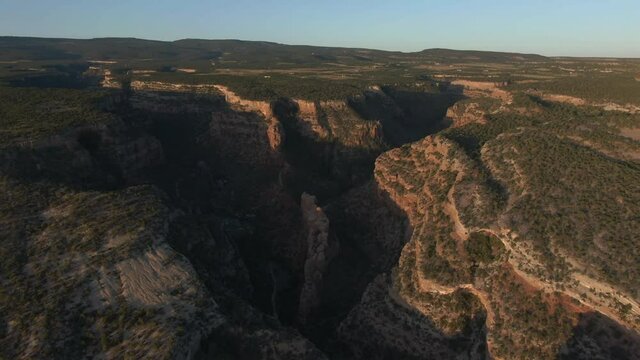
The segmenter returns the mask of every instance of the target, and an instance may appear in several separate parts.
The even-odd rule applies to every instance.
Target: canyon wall
[[[333,257],[335,257],[339,250],[339,246],[335,239],[331,237],[329,220],[322,209],[317,206],[316,202],[316,198],[309,194],[303,193],[301,197],[301,208],[305,225],[307,253],[304,268],[304,280],[300,296],[298,315],[298,320],[303,324],[307,322],[307,318],[312,311],[319,305],[321,297],[320,293],[322,289],[325,273]]]

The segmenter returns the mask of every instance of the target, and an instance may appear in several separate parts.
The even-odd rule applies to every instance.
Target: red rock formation
[[[214,149],[218,151],[220,156],[236,163],[248,165],[254,164],[260,166],[282,164],[282,159],[279,151],[284,138],[284,132],[280,123],[273,115],[270,104],[265,102],[243,100],[222,86],[216,86],[222,93],[233,111],[219,111],[213,113],[210,129],[211,141]]]
[[[240,164],[255,164],[263,166],[279,161],[279,154],[278,149],[282,140],[282,134],[279,124],[270,124],[266,122],[264,117],[256,113],[214,112],[210,126],[211,144],[221,157],[228,159]]]
[[[481,108],[478,103],[472,102],[466,102],[464,103],[457,103],[447,110],[446,118],[451,122],[451,127],[461,127],[465,125],[473,123],[484,124],[486,123],[486,113]]]

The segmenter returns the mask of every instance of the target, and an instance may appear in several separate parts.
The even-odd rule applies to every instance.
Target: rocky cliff
[[[235,212],[234,189],[246,189],[244,184],[227,185],[225,176],[234,177],[247,168],[230,165],[231,172],[221,172],[214,167],[217,157],[210,157],[213,148],[232,156],[232,147],[214,147],[215,134],[202,127],[203,106],[177,109],[163,103],[169,96],[177,103],[181,95],[162,93],[158,96],[151,94],[134,94],[132,108],[114,109],[114,122],[102,125],[71,128],[37,142],[2,149],[2,206],[3,237],[3,289],[13,288],[11,293],[1,292],[2,309],[13,309],[0,315],[2,334],[2,355],[12,358],[97,356],[107,358],[138,357],[167,358],[187,358],[229,356],[245,358],[323,358],[322,354],[296,331],[279,324],[275,318],[258,311],[253,298],[261,289],[254,290],[247,269],[255,270],[241,242],[252,238],[255,224],[246,214],[251,212],[244,207],[241,215]],[[254,121],[255,131],[264,130],[256,144],[246,140],[243,145],[257,154],[268,151],[271,170],[279,154],[261,114],[246,110],[235,112],[220,102],[214,110],[238,116],[239,121]],[[268,195],[270,186],[268,182],[252,193],[264,198],[260,203],[274,204],[264,211],[265,222],[277,227],[272,216],[281,214],[272,208],[281,204]],[[138,183],[154,183],[158,186],[131,187]],[[248,167],[261,162],[248,156]],[[194,98],[186,93],[184,100],[188,104]],[[174,118],[177,112],[185,116],[179,122]],[[243,126],[234,123],[229,133]],[[297,233],[290,238],[299,246]],[[304,263],[304,254],[295,260]],[[277,176],[269,179],[277,185]]]
[[[301,207],[303,219],[305,226],[307,253],[304,268],[304,280],[300,296],[298,315],[298,320],[303,324],[307,322],[307,316],[320,304],[320,294],[326,271],[332,259],[336,255],[339,250],[339,246],[336,241],[330,237],[329,221],[323,210],[317,206],[315,197],[303,192],[301,199]]]
[[[582,318],[591,317],[608,335],[590,340],[598,344],[595,353],[605,356],[616,341],[612,333],[619,332],[629,343],[620,351],[627,356],[636,352],[637,344],[633,331],[620,329],[601,314],[608,314],[618,321],[625,323],[616,313],[614,302],[607,309],[602,302],[592,302],[589,296],[578,296],[578,291],[571,289],[589,281],[582,274],[565,281],[567,288],[552,286],[550,280],[538,272],[522,269],[545,261],[528,248],[525,255],[517,249],[525,246],[522,241],[515,244],[514,229],[505,227],[505,214],[513,213],[512,200],[506,201],[505,192],[490,179],[492,175],[467,156],[463,150],[450,140],[434,135],[414,144],[385,153],[376,161],[375,178],[377,184],[406,215],[411,226],[410,239],[404,247],[397,266],[389,280],[380,280],[366,291],[361,301],[340,326],[340,334],[349,340],[357,353],[383,358],[385,352],[397,354],[417,343],[412,331],[390,330],[389,324],[413,311],[429,319],[430,331],[422,333],[429,338],[421,348],[412,348],[411,354],[421,354],[417,357],[445,357],[484,358],[490,355],[499,358],[525,358],[531,354],[543,358],[575,352],[570,346],[572,333],[580,332]],[[455,355],[449,354],[438,345],[449,340],[464,344]],[[617,290],[607,290],[620,295],[618,301],[634,305],[634,300]],[[379,309],[379,304],[387,304],[393,311]],[[521,316],[525,306],[530,306],[526,316]]]
[[[485,124],[487,120],[486,119],[486,112],[482,110],[479,104],[474,102],[468,103],[458,103],[453,106],[447,111],[446,118],[451,122],[451,126],[456,127],[461,127],[472,123]]]
[[[216,85],[216,88],[224,95],[227,102],[235,112],[252,112],[261,115],[266,125],[266,135],[269,146],[273,151],[277,151],[281,145],[282,141],[282,132],[280,123],[273,113],[270,102],[244,100],[225,87]]]

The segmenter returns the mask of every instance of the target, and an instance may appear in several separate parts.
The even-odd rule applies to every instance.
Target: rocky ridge
[[[507,204],[502,199],[501,191],[492,184],[486,174],[452,142],[439,136],[432,136],[408,146],[387,152],[376,160],[375,182],[406,214],[411,225],[411,239],[404,247],[392,279],[378,282],[376,291],[369,289],[339,329],[344,336],[355,339],[355,353],[376,354],[411,347],[410,343],[420,343],[409,335],[387,327],[398,317],[407,317],[404,305],[430,319],[437,331],[431,335],[433,344],[452,336],[473,342],[486,336],[488,349],[480,345],[468,345],[464,348],[476,350],[465,354],[465,358],[484,358],[488,352],[496,358],[521,358],[531,354],[546,358],[558,353],[573,353],[567,346],[572,328],[580,327],[581,318],[610,316],[618,322],[632,328],[637,326],[621,318],[614,301],[603,309],[603,303],[582,295],[571,287],[562,292],[550,282],[520,268],[535,261],[531,247],[525,251],[527,258],[523,260],[514,249],[514,233],[500,220]],[[615,342],[616,333],[622,331],[610,323],[601,329],[608,335],[597,340],[599,351],[607,352],[608,342]],[[524,319],[519,316],[523,306],[514,299],[529,299],[543,310]],[[423,357],[451,357],[436,345],[411,351]],[[626,338],[630,345],[622,352],[628,356],[637,351],[637,336],[627,329]],[[393,313],[384,310],[385,321],[380,319],[380,308],[371,304],[395,304]],[[575,284],[598,284],[578,273]],[[545,333],[549,320],[557,331],[550,340]],[[636,301],[622,294],[617,301],[631,304],[632,310]],[[605,285],[602,291],[612,294],[622,293]],[[368,335],[355,335],[365,329]],[[539,341],[532,340],[532,336],[539,336]]]
[[[322,209],[316,205],[316,198],[303,192],[301,199],[301,208],[307,236],[306,239],[307,253],[304,268],[304,280],[301,291],[298,312],[298,321],[306,324],[309,313],[317,307],[320,301],[320,293],[322,289],[324,275],[330,262],[339,250],[339,245],[336,240],[330,238],[329,225],[329,220]]]

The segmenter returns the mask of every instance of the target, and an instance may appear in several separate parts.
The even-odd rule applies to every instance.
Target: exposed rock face
[[[116,123],[111,126],[99,128],[86,128],[78,129],[75,133],[75,137],[70,137],[69,141],[75,140],[92,155],[94,159],[103,167],[109,168],[124,180],[131,183],[140,179],[145,171],[164,164],[164,153],[159,140],[149,134],[129,135],[127,127],[121,123]]]
[[[612,181],[599,180],[600,174],[594,175],[595,164],[606,165],[601,156],[589,158],[591,164],[565,170],[556,180],[553,175],[565,166],[564,161],[549,156],[551,147],[568,154],[572,151],[585,151],[570,143],[554,138],[544,138],[545,146],[537,146],[528,152],[532,157],[537,153],[548,158],[543,169],[556,168],[540,175],[528,169],[539,169],[529,158],[514,156],[510,152],[524,151],[523,139],[543,140],[543,135],[531,130],[524,129],[516,132],[503,134],[483,147],[482,160],[491,170],[494,176],[509,187],[509,209],[502,214],[499,224],[503,233],[503,241],[511,252],[510,262],[522,277],[536,281],[538,285],[550,291],[554,288],[554,282],[562,282],[565,294],[631,328],[640,329],[640,316],[631,314],[640,314],[640,294],[635,276],[625,276],[637,261],[620,253],[616,255],[618,267],[606,271],[612,259],[602,251],[611,251],[618,242],[630,244],[636,231],[610,236],[614,231],[599,217],[593,216],[577,225],[576,214],[570,209],[579,209],[589,206],[580,200],[584,195],[573,197],[565,195],[573,191],[572,185],[564,185],[573,176],[580,176],[609,185]],[[549,216],[548,225],[554,219],[549,208],[553,208],[553,213],[563,213],[570,222],[563,228],[572,235],[564,238],[523,218],[519,212],[524,208]],[[630,205],[637,203],[631,194],[623,202],[616,197],[602,195],[599,201],[608,204],[607,209],[618,220],[640,228],[640,224],[625,217],[631,212]],[[546,191],[562,194],[564,200],[541,208],[542,201],[548,201]],[[546,254],[545,243],[547,236],[563,240],[553,245],[552,257]],[[637,195],[639,187],[635,184],[625,184],[620,187]],[[620,313],[621,305],[628,307],[628,314]],[[596,245],[578,251],[584,243]],[[598,293],[606,293],[611,295],[602,298]]]
[[[234,108],[239,111],[253,111],[257,112],[261,114],[266,118],[271,118],[273,115],[271,108],[271,106],[268,102],[262,101],[246,100],[237,95],[226,87],[221,85],[213,85],[218,90],[225,96],[225,100]]]
[[[355,149],[376,147],[376,142],[382,142],[382,134],[381,125],[378,121],[365,119],[353,109],[347,101],[318,101],[314,102],[301,100],[291,100],[291,104],[284,104],[290,108],[280,112],[279,116],[287,118],[298,134],[311,141],[320,142],[333,142],[346,149]]]
[[[323,210],[317,206],[315,197],[305,193],[301,195],[301,207],[306,233],[306,241],[307,249],[306,260],[304,266],[304,280],[300,296],[298,315],[298,319],[301,323],[305,324],[309,315],[318,305],[320,300],[320,291],[323,284],[324,275],[331,260],[336,254],[338,250],[338,245],[335,239],[331,239],[329,231],[329,221]]]
[[[593,315],[595,310],[608,314],[622,324],[623,319],[588,296],[580,299],[572,288],[586,281],[583,274],[568,282],[563,292],[549,284],[542,272],[522,271],[528,267],[543,262],[530,247],[526,260],[515,244],[512,229],[504,228],[512,211],[505,212],[515,199],[506,202],[502,191],[491,181],[488,173],[480,168],[454,143],[439,136],[432,136],[414,144],[390,151],[377,158],[375,174],[376,183],[406,215],[411,225],[410,239],[405,246],[390,279],[369,288],[362,299],[340,326],[340,333],[357,354],[401,353],[405,343],[422,343],[411,334],[389,330],[389,324],[397,322],[397,311],[379,310],[380,303],[392,310],[406,306],[428,319],[433,328],[421,334],[432,339],[423,342],[426,347],[412,350],[426,357],[484,358],[490,355],[500,358],[555,357],[562,353],[574,354],[590,340],[601,345],[594,346],[593,356],[604,356],[620,343],[615,339],[584,338],[594,335],[580,319],[591,318],[609,334],[613,321]],[[498,158],[488,145],[484,157],[494,173],[515,189],[527,185],[519,181],[524,175],[506,179],[503,172],[515,165],[508,161],[498,166],[490,163]],[[632,330],[620,330],[619,334],[628,344],[618,349],[622,355],[634,353],[638,343]],[[607,290],[631,309],[635,309],[633,300],[618,291]],[[453,338],[467,345],[460,348],[438,346]],[[520,196],[528,191],[514,190],[513,196]],[[570,340],[572,333],[579,334],[580,339]]]
[[[486,124],[486,115],[485,111],[481,109],[478,103],[472,102],[468,102],[466,103],[458,103],[452,106],[447,112],[446,117],[452,122],[451,127],[461,127],[471,123]]]
[[[261,166],[267,166],[279,161],[279,154],[277,150],[283,138],[278,125],[268,124],[262,116],[256,113],[249,112],[245,113],[229,112],[214,112],[210,126],[211,144],[221,157],[243,164],[257,164]]]
[[[266,123],[267,127],[266,133],[269,145],[272,151],[276,151],[281,147],[283,133],[279,122],[273,114],[270,103],[261,101],[256,101],[246,100],[241,98],[224,86],[215,85],[215,88],[219,90],[224,95],[227,102],[235,111],[244,112],[253,112],[261,115]]]
[[[445,334],[427,317],[399,298],[388,275],[379,275],[367,288],[360,303],[350,312],[348,316],[341,324],[338,331],[342,339],[349,343],[357,359],[392,359],[396,358],[411,359],[489,359],[483,334],[483,322],[484,318],[481,313],[473,319],[468,329],[463,332],[452,334]]]
[[[508,339],[526,336],[518,330],[513,319],[519,311],[515,305],[506,300],[504,290],[494,287],[493,278],[513,278],[514,274],[501,265],[507,259],[498,240],[486,243],[491,255],[487,258],[478,259],[474,244],[484,238],[474,235],[481,231],[486,231],[491,234],[499,233],[494,221],[502,203],[498,193],[485,181],[486,177],[464,153],[453,142],[434,135],[408,147],[394,150],[379,158],[376,165],[376,181],[406,213],[412,226],[412,237],[403,250],[394,282],[395,288],[402,300],[433,321],[436,328],[447,336],[462,336],[473,342],[488,337],[489,352],[497,356],[505,356],[504,335]],[[572,309],[568,309],[550,321],[557,321],[558,326],[570,326]],[[552,354],[563,341],[559,339],[542,351]],[[509,357],[520,357],[529,350],[512,348]],[[478,322],[472,319],[486,319],[487,335],[483,335],[484,320]],[[549,299],[541,301],[544,307],[558,300]],[[494,331],[508,326],[508,331]],[[479,351],[474,357],[481,356],[484,351]],[[468,333],[463,333],[469,329],[475,329]]]
[[[411,228],[407,233],[410,237],[400,256],[399,265],[392,278],[378,283],[376,292],[368,288],[359,305],[355,307],[340,328],[340,333],[352,342],[355,352],[403,354],[403,344],[415,343],[422,344],[415,350],[419,358],[460,356],[464,358],[483,358],[487,355],[484,343],[484,324],[485,313],[481,302],[463,288],[449,287],[445,289],[436,286],[433,280],[425,278],[425,268],[432,267],[437,275],[441,272],[436,267],[443,263],[455,268],[441,274],[457,274],[458,279],[442,279],[443,283],[463,283],[468,276],[463,266],[459,266],[458,250],[462,244],[452,246],[446,239],[453,235],[462,243],[466,238],[466,231],[455,229],[456,215],[446,210],[451,207],[450,187],[456,180],[461,181],[473,171],[466,168],[464,159],[453,157],[451,151],[455,151],[451,143],[438,137],[429,137],[420,142],[387,152],[376,161],[375,178],[378,187],[406,214]],[[399,313],[410,321],[417,321],[414,311],[431,320],[423,323],[429,330],[422,331],[422,339],[415,339],[412,331],[405,332],[390,330],[384,323],[395,322],[393,313]],[[384,304],[395,309],[391,314],[386,311],[381,314],[377,304]],[[446,345],[450,341],[467,344],[457,350]],[[362,323],[368,323],[368,336],[354,335],[363,332]],[[444,219],[451,215],[453,224]],[[445,303],[447,310],[438,307]]]
[[[170,223],[169,238],[170,245],[189,258],[203,283],[212,291],[233,291],[236,296],[244,300],[249,300],[253,292],[253,287],[250,280],[249,274],[235,243],[238,238],[249,235],[252,230],[249,226],[234,218],[214,218],[207,221],[199,221],[188,215],[180,212],[173,213],[175,219]]]
[[[347,147],[368,147],[374,141],[381,141],[382,135],[379,122],[373,121],[365,121],[346,101],[324,101],[319,104],[323,115],[328,125],[330,134],[337,138]]]
[[[282,123],[287,136],[283,149],[287,159],[294,168],[303,169],[308,175],[313,174],[318,179],[314,181],[328,181],[337,183],[342,187],[347,187],[362,181],[370,176],[371,166],[375,157],[385,149],[380,122],[364,119],[345,101],[320,101],[314,102],[282,99],[274,103],[274,111]],[[321,188],[312,190],[322,192]]]
[[[329,168],[332,176],[352,184],[356,183],[369,176],[371,160],[385,148],[382,137],[381,124],[377,121],[371,121],[364,119],[351,107],[344,101],[325,101],[319,103],[319,121],[324,121],[333,142],[329,155],[330,161]]]
[[[136,120],[135,129],[129,121],[116,119],[111,124],[70,129],[40,142],[2,150],[0,172],[2,195],[0,221],[14,223],[15,219],[1,217],[10,214],[23,214],[16,225],[0,230],[3,238],[21,240],[8,247],[15,256],[3,256],[16,272],[9,285],[2,279],[2,288],[28,289],[31,283],[38,294],[12,294],[28,300],[14,313],[0,312],[1,355],[11,358],[26,358],[58,353],[65,357],[79,358],[85,355],[112,358],[151,356],[157,358],[231,357],[253,359],[323,359],[323,355],[315,346],[293,329],[280,325],[275,319],[249,304],[260,291],[254,287],[248,273],[262,268],[254,263],[246,266],[247,246],[264,239],[264,253],[288,259],[302,272],[304,253],[296,249],[301,246],[296,217],[300,217],[299,204],[293,199],[290,208],[283,206],[290,195],[277,185],[277,172],[282,170],[279,149],[282,139],[274,117],[270,128],[261,108],[225,109],[225,104],[207,100],[209,95],[195,97],[188,93],[162,91],[154,88],[155,92],[133,93],[130,106],[149,115]],[[235,189],[245,190],[256,198],[239,205],[248,214],[247,206],[257,206],[257,219],[235,213]],[[246,171],[257,166],[262,166],[270,172],[269,177],[250,177],[251,184],[229,183],[228,179],[247,178]],[[164,190],[130,187],[131,183],[156,181],[149,170],[159,166],[158,173],[166,176],[159,182]],[[188,128],[201,126],[201,116],[210,111],[223,118],[222,124],[213,122],[210,132]],[[229,172],[212,166],[208,144],[213,144],[229,166]],[[113,192],[78,192],[64,188],[121,188]],[[28,246],[35,265],[16,263]],[[36,185],[34,189],[18,189],[14,177]],[[21,272],[24,266],[37,268],[37,278],[32,279]],[[157,138],[145,132],[159,124],[163,127]],[[189,256],[197,271],[172,246]],[[184,116],[180,124],[171,123],[178,112]],[[18,230],[34,220],[28,233]],[[165,156],[163,145],[169,145],[169,155]],[[266,232],[257,237],[253,228]],[[43,178],[48,182],[40,187],[36,186]],[[24,309],[41,309],[32,314]],[[51,329],[52,335],[37,329]],[[178,168],[180,173],[166,173]],[[54,306],[38,303],[45,300]]]
[[[298,107],[298,119],[300,120],[298,123],[298,128],[301,135],[311,139],[328,139],[330,133],[330,129],[328,129],[320,123],[318,111],[318,103],[316,102],[301,100],[294,100]]]
[[[334,223],[339,239],[346,239],[357,248],[368,262],[367,266],[378,273],[388,271],[396,264],[402,248],[412,233],[405,215],[379,186],[376,182],[372,181],[348,192],[327,207],[327,213]]]
[[[503,82],[486,82],[480,81],[456,80],[450,83],[453,88],[461,88],[464,95],[471,97],[490,97],[501,101],[506,104],[511,104],[513,101],[513,97],[511,93],[502,88],[508,84]]]
[[[233,111],[214,111],[210,125],[210,131],[212,146],[225,158],[241,164],[256,164],[260,166],[278,166],[281,162],[279,150],[282,144],[284,133],[279,122],[273,115],[270,104],[265,102],[251,101],[241,99],[232,92],[221,86],[216,86],[224,95],[228,103]]]
[[[106,69],[102,72],[103,78],[101,82],[101,86],[107,88],[118,88],[121,86],[120,85],[113,76],[112,72],[108,69]]]
[[[449,107],[462,98],[460,93],[452,92],[401,89],[390,86],[384,87],[372,87],[361,96],[352,99],[350,103],[362,117],[380,122],[382,126],[382,134],[386,143],[393,147],[400,146],[407,143],[419,140],[428,135],[444,128],[448,125],[442,121]]]

